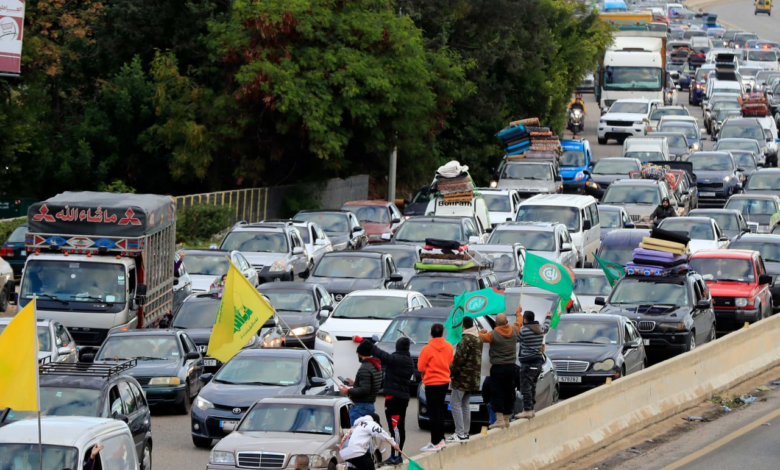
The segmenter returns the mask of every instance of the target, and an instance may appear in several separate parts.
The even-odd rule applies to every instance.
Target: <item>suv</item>
[[[408,290],[422,293],[434,307],[452,307],[455,297],[465,292],[471,292],[490,287],[499,288],[500,284],[496,275],[491,268],[478,267],[468,270],[447,272],[443,271],[421,271],[411,278],[406,288]]]
[[[770,288],[772,299],[779,299],[777,303],[773,302],[773,307],[777,310],[780,306],[780,238],[775,234],[759,234],[745,233],[737,238],[730,246],[730,250],[747,250],[756,251],[760,253],[766,272],[774,278]]]
[[[65,419],[79,417],[106,418],[125,422],[129,427],[143,470],[151,468],[152,434],[150,410],[143,391],[138,381],[130,375],[137,362],[133,360],[117,364],[69,364],[57,363],[45,364],[40,367],[39,378],[41,414],[45,415],[44,419],[61,416]],[[11,423],[19,421],[35,423],[35,412],[29,412],[9,410],[0,414],[0,424],[7,432],[15,427]],[[68,428],[64,435],[72,433],[72,428]]]
[[[734,116],[729,116],[723,123],[719,132],[716,137],[716,140],[724,138],[745,138],[755,140],[761,149],[761,152],[765,155],[771,153],[767,144],[767,139],[763,127],[757,118],[745,118]]]
[[[772,276],[767,274],[760,252],[749,250],[707,250],[697,252],[690,257],[689,264],[693,270],[701,273],[711,292],[715,314],[719,331],[732,331],[742,327],[744,323],[752,323],[773,315],[773,301],[769,286],[773,280]]]
[[[609,139],[616,139],[620,142],[627,137],[636,136],[642,136],[646,135],[648,131],[649,117],[656,108],[663,105],[662,100],[634,99],[621,99],[612,104],[608,112],[601,117],[598,126],[598,143],[601,145],[606,145]]]
[[[627,179],[614,182],[606,191],[601,202],[610,205],[620,206],[625,208],[635,226],[639,228],[648,228],[653,225],[649,218],[651,214],[664,198],[669,198],[672,207],[676,207],[680,213],[678,198],[665,182],[651,179]],[[683,206],[681,215],[685,215]]]
[[[772,216],[780,211],[780,197],[769,194],[738,194],[729,198],[724,208],[727,209],[735,209],[740,211],[745,219],[750,224],[754,223],[758,225],[756,231],[759,233],[770,233],[773,223]]]
[[[513,189],[479,188],[479,191],[487,206],[489,214],[490,224],[493,228],[497,225],[504,222],[514,220],[521,200],[519,193]]]
[[[711,151],[707,152],[693,152],[686,161],[693,165],[693,171],[697,178],[697,186],[699,190],[698,203],[700,207],[722,207],[731,195],[742,192],[742,183],[743,177],[738,168],[731,153],[727,151]]]
[[[401,213],[394,203],[380,200],[365,200],[361,201],[351,201],[344,204],[341,209],[352,212],[358,218],[359,222],[365,229],[367,233],[369,243],[382,243],[387,242],[381,238],[383,234],[391,234],[396,231],[403,218]]]
[[[521,199],[527,199],[538,194],[557,193],[561,191],[562,187],[561,183],[562,179],[557,164],[550,161],[508,161],[504,160],[495,175],[496,179],[495,187],[505,189],[516,189]]]
[[[258,273],[259,282],[283,281],[294,281],[296,276],[305,276],[311,269],[310,259],[298,229],[290,222],[252,223],[239,222],[230,230],[221,243],[219,250],[236,250],[240,252]]]
[[[64,362],[73,363],[78,362],[78,354],[75,342],[66,328],[58,321],[42,319],[38,319],[37,324],[38,346],[38,358],[39,362]],[[0,318],[0,335],[12,319],[12,317]]]
[[[564,224],[558,223],[511,222],[496,226],[486,244],[495,245],[508,245],[519,243],[526,251],[557,262],[561,264],[572,268],[576,267],[581,255],[575,250],[572,238]]]
[[[595,304],[603,306],[599,313],[620,314],[630,319],[637,327],[641,334],[648,356],[663,356],[674,355],[695,349],[697,345],[711,341],[716,338],[716,320],[709,288],[698,273],[689,271],[664,277],[625,276],[616,284],[608,298],[596,297]]]
[[[313,222],[319,225],[331,241],[334,251],[341,251],[347,249],[357,250],[360,249],[368,244],[368,236],[367,232],[361,225],[356,215],[349,211],[345,210],[303,210],[296,214],[293,219],[299,221],[306,221]]]
[[[313,270],[311,276],[307,278],[306,282],[320,285],[333,295],[336,302],[340,302],[342,298],[353,291],[373,289],[403,289],[403,275],[399,272],[391,255],[382,253],[357,251],[359,252],[339,252],[326,254],[320,261]]]
[[[631,171],[640,171],[642,167],[640,160],[620,157],[600,158],[592,167],[589,181],[585,186],[585,194],[590,195],[599,200],[602,198],[606,190],[614,181],[626,178],[628,178]]]
[[[484,234],[475,217],[426,216],[408,218],[392,236],[391,242],[424,246],[426,238],[434,238],[457,241],[463,244],[468,244],[475,236],[482,241]]]

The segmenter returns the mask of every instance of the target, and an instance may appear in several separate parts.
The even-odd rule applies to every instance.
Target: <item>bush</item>
[[[227,206],[218,206],[206,204],[197,204],[183,208],[177,212],[178,217],[177,226],[177,243],[196,244],[206,244],[216,235],[230,226],[233,209]]]
[[[26,222],[26,217],[20,217],[22,218],[13,219],[7,220],[9,221],[0,222],[0,245],[4,244],[13,231],[20,225]]]
[[[284,194],[281,207],[281,216],[284,218],[291,218],[302,210],[312,210],[321,208],[321,203],[314,197],[314,193],[320,189],[315,185],[296,185],[293,189]]]

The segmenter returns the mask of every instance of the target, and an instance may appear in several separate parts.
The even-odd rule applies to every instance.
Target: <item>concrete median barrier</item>
[[[473,436],[469,443],[449,446],[441,452],[416,456],[415,460],[427,470],[468,470],[481,469],[502,470],[551,469],[604,447],[624,437],[700,403],[711,395],[745,381],[780,363],[780,316],[775,316],[700,347],[695,350],[565,401],[538,413],[534,419],[514,422],[510,429]]]

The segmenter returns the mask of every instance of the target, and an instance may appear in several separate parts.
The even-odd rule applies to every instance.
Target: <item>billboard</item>
[[[23,32],[24,12],[25,3],[21,0],[0,0],[0,73],[20,74]]]

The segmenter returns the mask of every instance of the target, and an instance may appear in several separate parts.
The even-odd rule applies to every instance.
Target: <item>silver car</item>
[[[76,344],[65,327],[60,323],[56,321],[46,320],[38,320],[37,325],[38,343],[39,347],[38,358],[39,362],[55,362],[74,363],[78,362],[78,358]],[[13,318],[0,318],[0,335],[12,319]]]
[[[239,222],[227,233],[220,246],[221,250],[239,250],[258,273],[260,283],[278,281],[294,281],[297,277],[304,278],[308,276],[312,267],[309,256],[299,231],[291,221],[283,222],[251,223]]]
[[[595,304],[595,297],[608,297],[611,292],[612,288],[607,280],[605,273],[602,269],[574,269],[574,292],[578,297],[583,311],[588,312],[597,312],[602,308]]]
[[[565,225],[561,223],[507,222],[496,227],[491,234],[487,244],[492,245],[510,245],[518,243],[529,252],[572,268],[576,266],[580,255],[574,247],[572,239]]]
[[[257,272],[240,252],[236,250],[214,250],[188,249],[182,251],[184,262],[192,282],[192,293],[204,293],[209,291],[212,284],[228,273],[229,265],[228,259],[238,268],[249,282],[255,287],[259,284]]]

